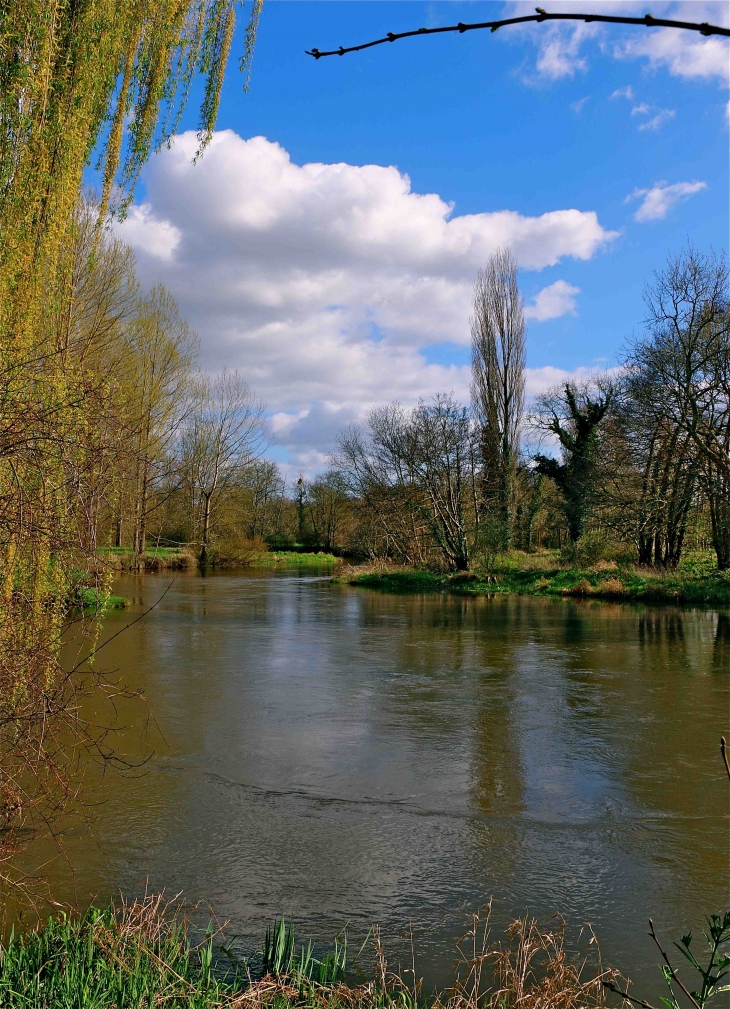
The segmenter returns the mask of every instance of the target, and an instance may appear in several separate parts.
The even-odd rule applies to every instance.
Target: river
[[[573,928],[590,921],[600,940],[604,959],[624,969],[646,994],[657,994],[657,955],[646,934],[649,915],[667,942],[728,903],[728,789],[717,746],[729,726],[730,620],[727,613],[564,600],[390,595],[339,585],[308,571],[252,570],[207,576],[179,574],[159,606],[98,654],[98,666],[119,669],[122,682],[145,691],[148,706],[122,703],[116,748],[135,757],[154,751],[147,766],[125,777],[111,773],[92,793],[93,821],[65,838],[75,877],[61,858],[49,870],[57,896],[80,901],[159,888],[209,902],[242,949],[253,949],[274,915],[292,916],[299,932],[326,941],[347,923],[354,942],[376,921],[397,958],[403,951],[402,931],[412,923],[418,971],[430,987],[451,981],[455,939],[473,911],[493,896],[495,928],[527,910],[542,919],[559,910]],[[130,609],[108,616],[102,637],[108,637],[154,602],[173,578],[162,574],[119,578],[114,590],[131,599]]]

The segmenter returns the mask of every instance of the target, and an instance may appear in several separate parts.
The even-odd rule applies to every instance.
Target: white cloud
[[[652,68],[664,68],[672,75],[688,79],[716,79],[725,84],[730,76],[730,50],[727,39],[716,36],[703,37],[695,32],[670,28],[658,28],[629,35],[613,49],[616,58],[646,58]],[[728,3],[705,3],[698,0],[690,0],[681,4],[665,4],[660,16],[682,21],[698,23],[707,22],[728,27]],[[652,12],[656,16],[660,9],[652,7]]]
[[[576,114],[580,114],[583,108],[590,98],[590,96],[586,96],[582,98],[572,103],[571,102],[571,107]]]
[[[542,289],[535,297],[532,304],[525,307],[525,318],[540,321],[544,321],[560,317],[566,314],[576,314],[576,305],[575,296],[580,293],[580,289],[571,285],[563,280],[559,280]]]
[[[626,202],[636,199],[642,198],[642,202],[634,215],[634,219],[639,222],[663,219],[673,207],[706,188],[708,184],[704,181],[686,182],[681,182],[670,185],[663,181],[659,181],[651,189],[637,189],[626,198]]]
[[[195,134],[185,133],[153,159],[146,173],[146,198],[118,229],[135,248],[145,284],[165,283],[201,337],[205,368],[239,367],[270,409],[275,437],[301,459],[332,444],[334,429],[362,416],[373,404],[398,397],[406,405],[445,389],[468,397],[469,367],[441,364],[434,345],[468,346],[472,283],[477,270],[497,247],[508,246],[522,269],[539,270],[569,257],[588,261],[617,236],[601,226],[595,212],[568,208],[529,217],[509,208],[459,216],[439,195],[413,193],[409,178],[391,166],[312,163],[296,166],[282,147],[259,136],[246,141],[231,131],[217,132],[204,158],[194,168]]]
[[[623,87],[615,90],[609,97],[613,99],[620,97],[624,97],[629,100],[633,100],[634,96],[634,91],[631,85],[627,85]]]
[[[575,22],[568,27],[551,23],[540,45],[536,63],[536,69],[539,76],[554,80],[575,76],[576,72],[587,70],[587,60],[580,52],[582,42],[596,34],[594,26],[580,22]]]
[[[552,366],[545,366],[538,368],[526,368],[524,373],[526,396],[530,399],[552,388],[561,386],[569,382],[581,382],[593,379],[600,375],[613,373],[616,369],[600,369],[585,367],[580,367],[570,371]]]
[[[535,67],[538,76],[549,81],[570,77],[587,69],[588,60],[585,43],[593,39],[617,59],[645,59],[652,68],[664,68],[672,75],[687,78],[717,79],[725,83],[729,78],[728,40],[717,36],[703,37],[692,31],[670,28],[626,27],[578,22],[547,22],[540,25],[528,25],[500,33],[504,38],[517,37],[533,39],[538,49]],[[728,26],[728,4],[723,2],[703,2],[699,0],[677,3],[655,0],[651,7],[653,15],[683,21],[706,22]],[[590,13],[613,14],[619,10],[624,15],[642,17],[646,12],[646,4],[639,0],[594,0],[590,4]],[[534,0],[512,0],[507,6],[507,17],[534,13]],[[586,11],[586,2],[563,1],[544,5],[548,11]],[[628,86],[614,92],[611,97],[633,97]]]
[[[671,109],[660,109],[651,119],[642,123],[637,127],[641,131],[649,130],[656,131],[666,122],[675,117],[675,111]],[[631,116],[641,116],[650,115],[655,108],[645,103],[642,103],[631,108]]]
[[[168,221],[155,218],[150,203],[131,206],[123,226],[125,240],[135,247],[142,248],[150,255],[156,258],[170,261],[181,239],[181,231]]]
[[[664,123],[675,117],[675,111],[670,109],[663,109],[649,120],[640,124],[637,128],[641,131],[651,130],[655,131],[659,130]]]

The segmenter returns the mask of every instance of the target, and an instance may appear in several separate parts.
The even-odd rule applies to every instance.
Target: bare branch
[[[721,736],[720,747],[721,752],[724,763],[729,778],[730,780],[730,764],[728,761],[727,750],[727,746],[726,741],[724,736]]]
[[[705,36],[717,35],[730,37],[730,29],[703,23],[697,23],[655,18],[649,12],[643,18],[573,13],[549,13],[537,7],[537,14],[507,19],[477,23],[460,23],[456,25],[433,28],[423,28],[401,33],[388,32],[385,37],[352,47],[339,47],[338,49],[324,52],[314,47],[305,52],[317,59],[327,56],[342,55],[367,49],[384,43],[393,42],[404,38],[451,32],[463,33],[469,31],[489,28],[493,33],[502,27],[529,22],[541,23],[547,21],[558,20],[640,25],[651,27],[667,27],[695,31]]]
[[[677,983],[687,997],[697,1009],[703,1009],[694,997],[685,986],[672,966],[656,935],[652,919],[649,919],[650,930],[649,934],[655,943],[668,968],[673,980]]]

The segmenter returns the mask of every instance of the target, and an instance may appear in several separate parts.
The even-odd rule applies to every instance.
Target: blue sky
[[[205,367],[238,366],[268,405],[280,458],[311,470],[323,465],[341,425],[362,418],[372,403],[395,397],[409,404],[441,387],[468,394],[468,286],[495,233],[517,249],[528,312],[528,386],[535,389],[568,373],[613,365],[624,341],[641,327],[643,282],[683,243],[728,248],[728,42],[670,30],[549,24],[406,40],[357,54],[314,61],[303,50],[354,44],[389,32],[532,12],[531,4],[491,2],[361,2],[355,0],[266,0],[248,95],[232,60],[222,96],[219,129],[230,132],[192,169],[184,139],[152,160],[124,233],[136,248],[145,281],[167,283],[201,335]],[[652,14],[727,24],[727,3],[652,3]],[[644,14],[645,5],[628,2],[553,3],[546,8]],[[195,90],[181,129],[195,127]],[[410,197],[434,193],[450,210]],[[362,166],[394,167],[392,174],[362,172]],[[573,220],[542,216],[577,210]],[[302,172],[298,165],[331,166]]]

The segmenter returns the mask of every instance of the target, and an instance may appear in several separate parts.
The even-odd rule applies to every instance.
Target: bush
[[[560,562],[562,566],[584,568],[591,567],[602,562],[613,562],[619,564],[631,564],[635,559],[633,548],[626,544],[614,540],[603,530],[595,530],[585,534],[576,544],[570,543],[563,547],[560,553]]]

